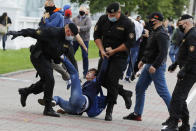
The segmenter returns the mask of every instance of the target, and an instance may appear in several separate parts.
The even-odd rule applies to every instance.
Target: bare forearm
[[[128,50],[126,46],[124,45],[126,44],[121,44],[120,46],[114,49],[113,49],[115,53]]]
[[[97,47],[98,47],[101,52],[104,51],[103,45],[101,39],[96,39],[95,42]]]

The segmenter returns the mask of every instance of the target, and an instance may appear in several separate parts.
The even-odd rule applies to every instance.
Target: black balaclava
[[[48,6],[46,7],[45,8],[46,12],[48,12],[51,16],[54,12],[53,11],[57,8],[54,6],[50,7],[52,6]]]

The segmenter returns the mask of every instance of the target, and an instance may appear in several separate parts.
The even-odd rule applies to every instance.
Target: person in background
[[[11,26],[12,23],[10,17],[9,18],[7,14],[5,11],[2,15],[1,17],[0,15],[0,26],[5,26],[7,29],[8,32],[8,28]],[[7,37],[6,33],[8,33],[6,32],[4,33],[0,33],[0,41],[2,38],[2,46],[4,51],[7,49],[5,49]]]
[[[88,50],[88,47],[90,39],[90,31],[92,24],[91,25],[91,20],[89,16],[86,15],[87,11],[86,7],[82,6],[79,9],[79,15],[75,17],[72,19],[73,23],[75,23],[77,26],[79,30],[79,33],[83,40]],[[84,79],[87,73],[89,64],[88,57],[88,52],[87,52],[82,48],[81,48],[82,52],[83,66],[83,77]],[[78,50],[79,46],[81,47],[78,42],[77,41],[73,41],[73,45],[75,53]]]
[[[72,13],[70,9],[66,9],[68,10],[65,10],[64,17],[64,25],[66,25],[70,23],[73,23],[71,19],[72,17]]]
[[[172,62],[173,63],[176,61],[177,55],[179,48],[179,47],[184,36],[184,33],[180,31],[179,26],[179,20],[176,24],[177,28],[175,29],[171,39],[171,43],[170,48],[169,55]]]
[[[122,118],[129,120],[142,121],[142,116],[144,108],[145,98],[145,93],[152,81],[153,81],[156,90],[159,95],[164,101],[169,111],[169,106],[171,98],[166,82],[165,76],[167,55],[169,43],[169,37],[163,27],[163,22],[162,24],[163,19],[163,15],[162,14],[158,12],[154,12],[148,17],[149,19],[149,24],[150,26],[153,30],[151,34],[148,39],[148,42],[142,58],[138,65],[139,70],[143,67],[144,63],[145,65],[137,82],[135,90],[136,92],[136,100],[134,110],[134,112]]]

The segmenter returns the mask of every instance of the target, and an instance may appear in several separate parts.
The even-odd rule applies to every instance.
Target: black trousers
[[[107,103],[114,104],[116,104],[117,97],[119,93],[119,87],[121,92],[123,90],[123,86],[121,85],[119,85],[119,80],[123,73],[124,68],[126,68],[127,59],[125,58],[120,58],[114,57],[112,58],[113,57],[109,58],[108,66],[107,69],[106,73],[104,77],[103,85],[107,90]],[[100,64],[102,60],[100,60],[99,64],[100,66]]]
[[[186,74],[183,80],[178,80],[176,84],[175,88],[173,92],[171,101],[170,106],[170,117],[177,121],[181,118],[183,122],[188,122],[189,120],[189,112],[187,106],[186,100],[190,91],[192,87],[196,81],[196,75],[190,74]]]
[[[46,58],[43,54],[40,54],[39,57],[35,57],[35,56],[31,54],[30,59],[31,57],[31,61],[39,76],[40,76],[40,80],[26,89],[27,93],[40,94],[38,93],[44,92],[44,99],[50,101],[52,100],[54,84],[55,84],[53,73],[53,70],[50,60]]]

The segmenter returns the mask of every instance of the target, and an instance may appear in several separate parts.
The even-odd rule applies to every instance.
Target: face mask
[[[46,12],[49,12],[50,16],[56,8],[55,6],[51,7],[47,6],[48,7],[45,7]]]
[[[86,13],[84,11],[79,11],[80,16],[82,16]]]
[[[149,27],[152,28],[154,28],[152,27],[156,24],[152,23],[155,21],[149,21]]]
[[[179,27],[180,31],[184,33],[185,28],[183,28],[183,25],[179,25]]]
[[[69,41],[73,41],[74,37],[72,36],[66,36],[65,39]]]
[[[117,18],[115,17],[108,17],[108,19],[112,22],[116,22],[117,20]]]

